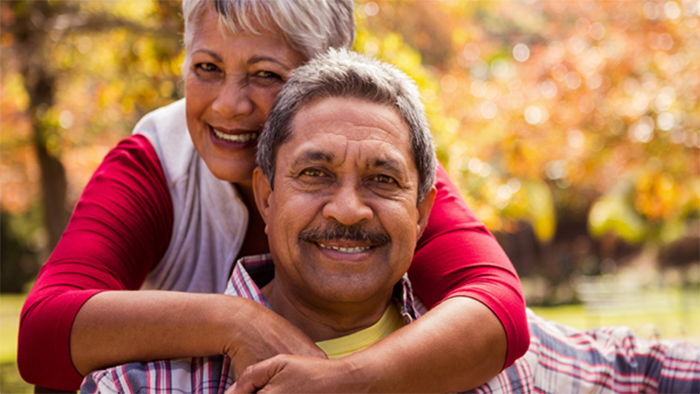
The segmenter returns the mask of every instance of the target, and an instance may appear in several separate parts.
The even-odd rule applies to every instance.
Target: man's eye
[[[313,177],[321,177],[326,175],[321,171],[316,169],[307,169],[303,171],[302,170],[302,175]]]
[[[397,183],[395,179],[389,176],[385,175],[377,175],[372,178],[373,181],[384,184],[395,184]]]

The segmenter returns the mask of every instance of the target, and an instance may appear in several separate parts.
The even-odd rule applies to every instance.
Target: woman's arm
[[[231,354],[237,366],[242,367],[281,352],[287,352],[319,356],[323,354],[297,329],[264,307],[246,300],[220,295],[191,294],[163,291],[108,291],[139,289],[149,271],[167,249],[172,231],[172,206],[168,189],[158,158],[149,141],[144,136],[132,136],[121,143],[105,158],[83,193],[64,235],[42,271],[23,308],[19,336],[18,365],[23,378],[30,383],[57,389],[74,390],[79,387],[83,374],[92,370],[125,362],[198,355]],[[276,327],[262,335],[260,327]]]
[[[324,353],[318,349],[310,338],[283,318],[256,302],[243,298],[217,294],[198,294],[168,291],[116,291],[97,294],[84,304],[74,321],[71,337],[71,352],[76,370],[82,375],[98,369],[130,362],[226,354],[231,357],[239,373],[247,366],[281,353],[297,354],[315,357],[325,357]]]
[[[28,382],[54,388],[77,389],[82,378],[73,367],[70,355],[70,334],[74,318],[84,303],[97,293],[106,290],[139,289],[149,269],[160,259],[167,247],[172,229],[172,206],[164,176],[156,154],[147,139],[137,136],[126,139],[110,152],[91,179],[76,206],[68,226],[57,246],[42,270],[23,308],[19,334],[18,365],[23,378]]]
[[[509,259],[494,237],[468,207],[442,166],[438,164],[436,183],[437,195],[426,230],[418,243],[412,264],[408,271],[414,290],[429,308],[455,296],[469,297],[483,304],[501,324],[506,336],[508,350],[503,368],[510,365],[528,350],[530,338],[525,311],[525,303],[519,279]]]

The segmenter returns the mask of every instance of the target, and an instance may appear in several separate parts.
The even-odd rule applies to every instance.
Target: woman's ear
[[[270,200],[272,193],[271,187],[267,177],[262,171],[260,167],[256,167],[253,173],[253,187],[256,205],[262,217],[266,224],[265,231],[267,234],[267,220],[270,204]]]

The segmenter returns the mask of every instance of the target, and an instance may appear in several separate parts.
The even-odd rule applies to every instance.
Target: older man
[[[346,51],[333,51],[297,70],[295,77],[288,82],[271,112],[259,145],[258,164],[253,179],[257,205],[265,222],[272,256],[244,257],[234,268],[227,294],[247,297],[265,304],[300,328],[334,359],[365,348],[419,317],[413,306],[409,282],[405,277],[418,239],[425,228],[435,195],[436,160],[432,140],[417,89],[409,78],[392,66]],[[155,391],[217,392],[233,383],[229,360],[223,356],[127,365],[91,374],[82,388],[84,392],[130,392]],[[370,389],[353,387],[352,391]]]
[[[293,78],[286,84],[271,111],[259,146],[258,165],[253,178],[257,206],[265,220],[271,255],[242,258],[235,266],[226,293],[263,303],[299,327],[332,359],[358,352],[420,317],[406,274],[418,238],[425,227],[434,197],[435,153],[416,87],[405,74],[386,64],[346,51],[332,51],[297,70]],[[695,392],[700,385],[700,353],[696,347],[668,343],[639,341],[622,328],[581,333],[530,315],[532,346],[526,356],[477,391],[490,392],[633,392],[646,391]],[[233,384],[235,374],[227,357],[213,357],[131,364],[89,374],[83,386],[82,392],[186,392],[209,393],[222,392]],[[339,373],[376,375],[382,372],[358,370],[349,362],[280,355],[248,368],[236,383],[235,392],[274,391],[276,379],[298,379],[298,392],[326,391],[324,378],[313,375],[313,367],[319,363],[337,363]],[[375,387],[345,387],[346,391],[361,392],[374,391]]]

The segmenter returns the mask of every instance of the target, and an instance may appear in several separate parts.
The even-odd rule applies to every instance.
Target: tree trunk
[[[58,127],[55,123],[42,120],[42,111],[52,107],[54,103],[55,79],[42,67],[34,63],[28,73],[33,75],[31,79],[26,79],[26,88],[31,99],[29,112],[32,119],[33,143],[37,156],[41,177],[41,195],[45,227],[48,235],[48,250],[52,251],[60,239],[69,219],[69,213],[66,206],[67,188],[67,179],[65,169],[59,157],[48,149],[47,142],[48,136],[56,131],[51,129]]]
[[[35,124],[34,127],[34,146],[37,153],[41,175],[41,185],[42,201],[45,227],[48,233],[49,241],[49,250],[53,250],[60,239],[69,219],[69,213],[66,207],[67,187],[67,180],[64,167],[60,159],[52,155],[48,150],[46,146],[46,141],[41,138],[42,131],[40,126]]]
[[[45,111],[54,105],[55,79],[50,68],[52,59],[47,59],[44,55],[44,47],[47,37],[48,27],[47,23],[55,18],[58,13],[54,6],[44,1],[23,3],[22,6],[26,7],[21,17],[16,20],[18,47],[25,49],[19,53],[21,60],[21,72],[24,78],[25,87],[30,99],[28,113],[31,118],[33,132],[32,141],[37,154],[41,177],[41,188],[45,227],[48,234],[48,250],[53,250],[60,238],[68,222],[69,214],[66,206],[67,184],[65,169],[56,152],[52,152],[47,146],[47,137],[56,131],[57,123],[45,120]]]

